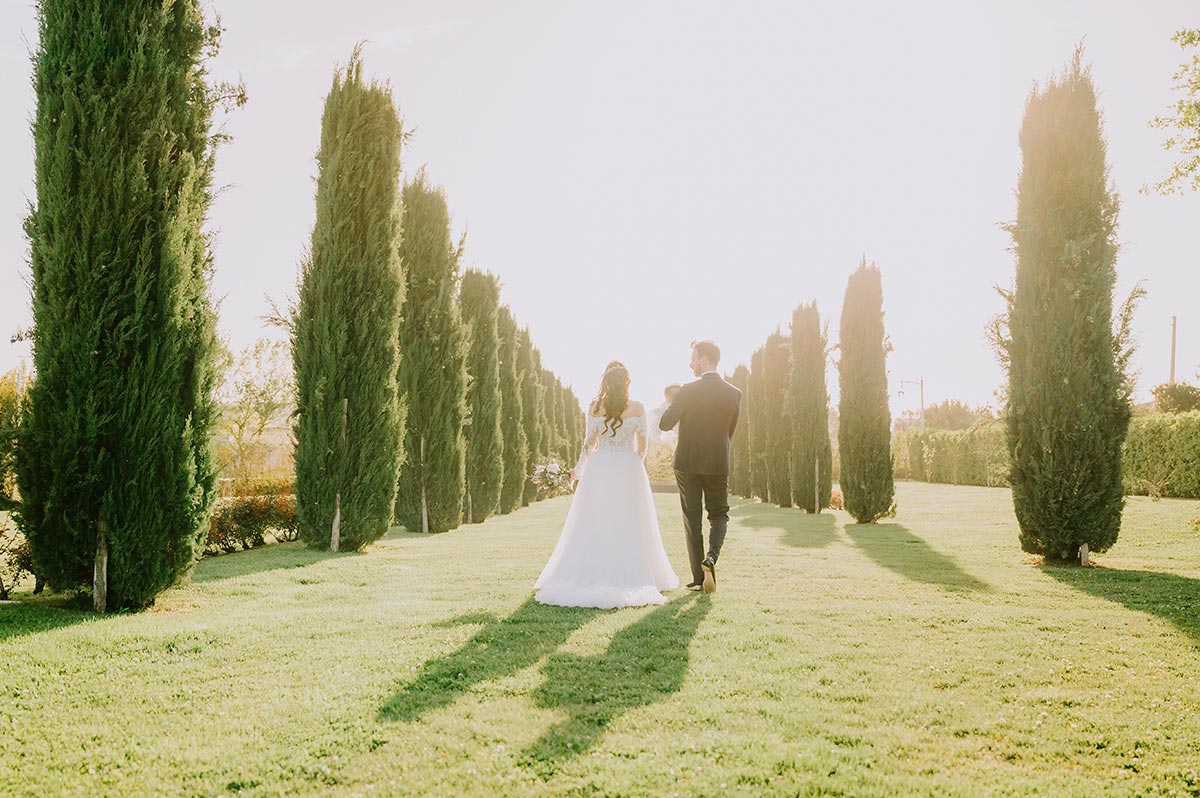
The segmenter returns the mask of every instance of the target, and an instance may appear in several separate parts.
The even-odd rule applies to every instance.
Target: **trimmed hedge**
[[[920,481],[958,485],[1007,486],[1009,461],[1006,447],[1004,427],[999,421],[992,421],[964,430],[912,430],[901,434],[902,439],[895,448],[902,455],[897,458],[897,476]]]
[[[1126,493],[1159,497],[1186,498],[1200,498],[1200,410],[1184,413],[1161,413],[1133,417],[1123,449],[1123,468]]]
[[[1200,498],[1200,410],[1186,413],[1160,413],[1133,417],[1122,451],[1125,494],[1177,498]],[[993,421],[962,431],[934,430],[926,431],[912,430],[897,434],[893,448],[897,452],[896,477],[920,481],[961,485],[1008,486],[1008,458],[1001,421]]]

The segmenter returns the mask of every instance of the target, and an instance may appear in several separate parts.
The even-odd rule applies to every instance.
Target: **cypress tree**
[[[562,442],[560,453],[562,461],[569,466],[575,461],[571,459],[580,450],[574,445],[582,420],[577,400],[570,388],[564,385],[556,378],[561,397],[562,417]]]
[[[25,223],[31,246],[34,380],[16,453],[21,506],[18,518],[32,551],[35,572],[55,589],[91,585],[96,610],[145,607],[194,564],[204,539],[215,494],[215,466],[211,443],[215,425],[215,318],[208,294],[212,265],[211,240],[203,230],[211,199],[214,138],[209,129],[218,91],[208,83],[205,61],[215,51],[218,30],[205,19],[198,0],[169,3],[99,3],[80,0],[41,0],[32,75],[37,103],[33,124],[36,205]]]
[[[886,356],[889,348],[884,331],[880,272],[873,264],[868,267],[865,257],[848,281],[841,318],[839,377],[840,394],[839,427],[840,483],[847,511],[860,523],[873,523],[894,510],[893,458],[890,447],[891,421],[887,389]]]
[[[582,447],[584,434],[585,419],[581,405],[577,396],[571,387],[566,387],[565,392],[565,405],[567,409],[567,424],[569,436],[566,461],[568,465],[573,465]]]
[[[405,421],[397,387],[399,328],[405,286],[399,252],[400,236],[399,178],[402,129],[389,86],[363,80],[361,57],[357,49],[346,68],[337,72],[325,102],[318,162],[315,221],[310,252],[303,265],[293,336],[293,356],[296,379],[295,463],[299,536],[312,547],[353,551],[384,536],[391,522]]]
[[[410,531],[443,532],[461,525],[465,494],[465,425],[467,420],[466,391],[467,386],[465,333],[455,298],[461,249],[452,245],[448,207],[442,189],[430,186],[423,170],[401,190],[404,211],[401,256],[406,270],[406,292],[399,337],[402,356],[399,372],[399,390],[407,402],[408,422],[406,429],[404,461],[399,474],[395,518]]]
[[[746,400],[749,448],[748,467],[750,493],[764,502],[769,501],[769,474],[767,464],[766,452],[768,445],[768,434],[766,412],[766,385],[764,365],[765,348],[761,347],[752,354],[747,387]]]
[[[792,422],[792,490],[796,505],[814,514],[829,505],[832,482],[832,449],[828,432],[828,395],[826,385],[826,360],[828,351],[827,328],[822,326],[818,309],[814,302],[796,308],[793,314],[791,328],[792,371],[788,395],[789,414]]]
[[[467,397],[470,419],[466,432],[466,505],[468,522],[480,523],[494,512],[498,504],[503,480],[504,455],[501,425],[501,398],[498,317],[500,289],[498,279],[493,275],[468,268],[464,273],[460,293],[463,318],[469,332],[469,344],[467,352],[467,371],[470,376]]]
[[[545,434],[545,398],[541,383],[541,366],[540,353],[533,347],[528,329],[521,329],[519,336],[519,367],[522,374],[522,404],[523,424],[527,439],[529,456],[523,480],[523,492],[522,505],[526,506],[536,499],[536,486],[528,479],[534,465],[545,462],[544,450]]]
[[[529,445],[524,423],[523,398],[524,376],[521,353],[521,340],[517,325],[510,308],[506,305],[500,307],[498,314],[499,361],[501,400],[501,422],[503,445],[503,478],[499,502],[499,513],[507,514],[521,507],[524,485],[528,473]]]
[[[792,505],[790,456],[791,452],[792,426],[786,400],[788,387],[791,377],[791,348],[787,337],[777,331],[769,336],[764,349],[765,400],[764,410],[767,445],[765,454],[771,502],[787,508]]]
[[[742,416],[736,428],[731,442],[730,465],[730,490],[733,494],[747,498],[752,495],[749,486],[749,415],[745,404],[743,403]],[[730,383],[746,394],[748,390],[749,371],[745,365],[739,364],[729,379]]]
[[[1007,338],[1001,348],[1001,358],[1009,368],[1005,415],[1013,497],[1023,551],[1042,555],[1050,562],[1070,562],[1090,551],[1106,551],[1117,541],[1124,502],[1120,453],[1129,423],[1132,380],[1127,377],[1129,320],[1139,289],[1121,311],[1118,333],[1113,332],[1113,297],[1117,246],[1115,235],[1119,202],[1110,183],[1102,125],[1090,72],[1083,64],[1079,49],[1065,72],[1028,97],[1020,137],[1023,160],[1018,180],[1016,221],[1009,226],[1016,258],[1015,290],[1008,294]]]
[[[562,404],[562,394],[558,387],[558,380],[550,370],[543,368],[541,374],[541,378],[544,394],[546,398],[546,437],[544,445],[545,457],[546,462],[556,459],[561,459],[563,445],[562,434],[564,419],[564,410]]]

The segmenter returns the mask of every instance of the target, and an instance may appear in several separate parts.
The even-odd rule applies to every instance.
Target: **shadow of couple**
[[[631,710],[660,701],[682,688],[688,664],[690,643],[711,606],[710,597],[686,592],[620,629],[603,652],[587,656],[555,652],[574,631],[602,613],[599,609],[548,607],[529,599],[502,621],[486,614],[465,615],[442,625],[483,624],[481,629],[456,651],[426,663],[421,673],[387,702],[380,710],[380,719],[411,723],[432,710],[448,705],[473,686],[523,670],[545,659],[542,669],[545,678],[532,695],[537,707],[563,711],[567,716],[549,728],[523,752],[521,763],[545,775],[555,770],[558,761],[578,755],[596,743],[614,719]]]

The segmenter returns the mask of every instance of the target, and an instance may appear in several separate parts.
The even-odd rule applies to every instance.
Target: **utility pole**
[[[1172,315],[1171,320],[1171,346],[1170,369],[1170,376],[1169,383],[1175,384],[1176,343],[1177,331],[1177,316]]]
[[[923,387],[923,377],[917,381],[907,380],[901,380],[901,388],[897,395],[903,396],[903,386],[907,384],[910,385],[916,385],[919,387],[920,409],[920,416],[921,430],[925,431],[925,407]]]

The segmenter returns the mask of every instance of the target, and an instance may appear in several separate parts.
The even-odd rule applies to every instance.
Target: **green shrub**
[[[1148,495],[1152,497],[1200,498],[1200,410],[1183,413],[1160,413],[1134,417],[1122,452],[1126,493]]]
[[[298,540],[299,532],[294,493],[278,491],[279,483],[263,483],[258,486],[264,490],[260,493],[235,495],[219,499],[212,518],[204,553],[209,555],[256,547],[266,544],[266,535],[269,531],[274,539],[281,542]]]

